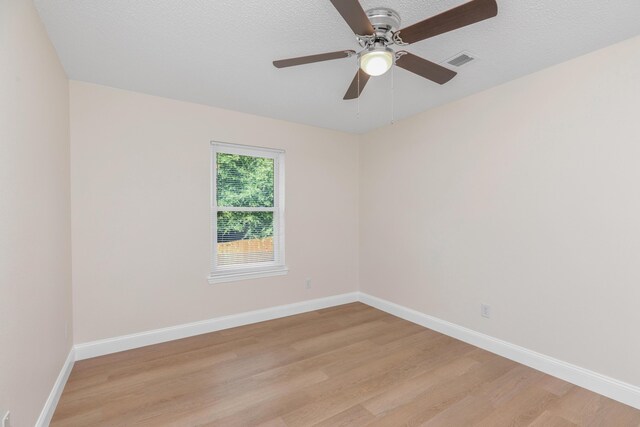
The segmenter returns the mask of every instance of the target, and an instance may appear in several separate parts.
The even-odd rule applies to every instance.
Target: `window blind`
[[[235,147],[226,145],[214,147],[214,189],[212,212],[214,228],[214,246],[213,273],[240,270],[267,268],[283,265],[283,236],[281,229],[283,214],[281,202],[281,153],[250,147]]]

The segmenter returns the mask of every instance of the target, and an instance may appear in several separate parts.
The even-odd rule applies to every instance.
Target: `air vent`
[[[457,67],[461,67],[477,59],[477,57],[473,55],[468,52],[462,52],[449,59],[445,62],[450,65]]]

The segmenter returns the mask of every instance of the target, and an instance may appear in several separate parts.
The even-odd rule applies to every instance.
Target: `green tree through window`
[[[222,208],[251,208],[274,207],[274,160],[270,158],[248,156],[218,152],[216,157],[217,169],[217,205]],[[218,242],[228,242],[238,240],[261,239],[273,236],[273,212],[219,211],[217,215],[217,234]]]

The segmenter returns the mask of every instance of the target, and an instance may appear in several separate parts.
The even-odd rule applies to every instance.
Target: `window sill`
[[[288,268],[285,266],[263,270],[245,271],[235,271],[211,273],[208,277],[209,284],[214,284],[244,280],[267,277],[285,275],[288,273]]]

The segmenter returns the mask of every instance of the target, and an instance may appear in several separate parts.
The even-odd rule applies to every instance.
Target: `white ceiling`
[[[370,80],[359,102],[341,100],[356,71],[356,58],[350,58],[277,70],[271,60],[348,49],[359,50],[353,34],[328,0],[242,0],[34,0],[36,5],[70,78],[125,89],[349,132],[361,133],[391,123],[393,104],[395,118],[400,119],[625,39],[640,34],[640,0],[498,0],[498,17],[409,46],[407,50],[438,63],[466,49],[481,59],[462,68],[458,76],[443,87],[401,69],[395,69],[393,97],[390,73]],[[406,26],[465,2],[461,0],[362,0],[363,7],[387,6],[397,10]]]

